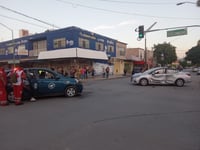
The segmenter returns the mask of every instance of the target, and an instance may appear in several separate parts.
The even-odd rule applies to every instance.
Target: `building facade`
[[[72,67],[94,67],[98,74],[103,70],[101,69],[109,63],[114,74],[114,68],[119,69],[119,65],[115,66],[111,60],[121,54],[125,54],[126,44],[118,41],[114,39],[101,35],[73,26],[65,28],[56,30],[48,30],[42,33],[27,36],[14,39],[0,43],[0,61],[1,65],[7,66],[20,63],[23,67],[36,67],[61,68],[66,72]],[[122,72],[121,70],[118,71]]]
[[[128,73],[131,73],[133,69],[135,66],[144,67],[145,63],[145,56],[144,49],[140,48],[127,48],[126,53],[126,59],[125,66]]]
[[[125,65],[128,66],[130,67],[128,68],[132,68],[136,66],[143,67],[152,68],[154,66],[153,61],[153,51],[147,50],[146,52],[147,58],[145,63],[145,50],[141,48],[127,48],[126,53],[126,61]]]

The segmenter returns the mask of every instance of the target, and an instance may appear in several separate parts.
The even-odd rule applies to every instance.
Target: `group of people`
[[[90,74],[93,78],[95,74],[95,71],[93,67],[83,66],[81,66],[77,67],[73,66],[70,71],[69,76],[74,78],[83,79],[81,80],[87,79]]]
[[[9,75],[13,89],[14,99],[15,106],[16,105],[21,105],[23,104],[22,99],[22,97],[24,85],[23,79],[24,81],[27,78],[25,73],[22,67],[14,67],[8,74],[6,73],[4,68],[2,67],[0,67],[0,105],[3,106],[7,106],[9,103],[7,99],[7,81]],[[35,101],[35,98],[31,97],[31,101]]]

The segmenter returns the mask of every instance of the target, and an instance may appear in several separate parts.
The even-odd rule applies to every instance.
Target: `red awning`
[[[144,65],[146,63],[143,61],[134,61],[134,64],[137,65]]]

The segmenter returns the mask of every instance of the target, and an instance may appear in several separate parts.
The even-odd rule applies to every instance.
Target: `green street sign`
[[[187,28],[183,28],[185,29],[179,29],[175,30],[167,31],[167,37],[178,36],[183,35],[187,35]]]

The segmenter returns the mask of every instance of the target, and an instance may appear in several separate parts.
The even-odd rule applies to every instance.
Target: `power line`
[[[179,19],[184,20],[200,20],[200,18],[193,18],[177,17],[172,17],[156,16],[143,14],[137,13],[133,13],[118,11],[112,10],[101,8],[89,6],[77,3],[71,2],[69,2],[65,0],[55,0],[59,2],[60,2],[74,6],[77,6],[90,9],[102,11],[108,12],[115,13],[123,15],[139,16],[151,18],[155,18],[168,19],[177,19],[181,20]]]
[[[47,29],[47,27],[41,26],[37,24],[32,23],[18,19],[11,17],[3,15],[0,14],[0,16],[5,18],[8,19],[17,21],[25,23],[36,26],[46,29]]]
[[[40,22],[53,27],[60,28],[58,26],[51,24],[47,22],[41,20],[27,15],[17,11],[11,9],[4,6],[0,5],[1,8],[12,12],[17,14],[21,15],[30,19],[32,19],[36,21]]]
[[[113,0],[98,0],[101,1],[115,3],[131,4],[144,5],[176,5],[174,3],[164,2],[160,3],[156,2],[139,2],[127,1]]]

